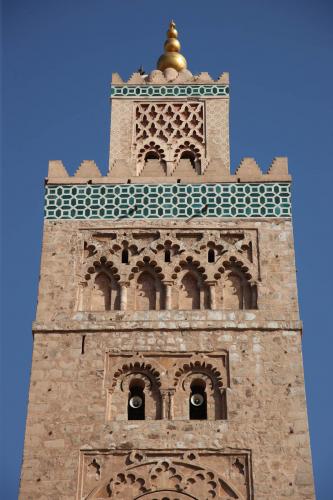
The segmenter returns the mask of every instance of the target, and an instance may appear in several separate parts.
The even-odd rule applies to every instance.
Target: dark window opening
[[[125,248],[122,252],[122,263],[128,264],[129,262],[129,256],[127,248],[126,250]]]
[[[85,352],[85,343],[86,335],[82,335],[81,346],[81,354],[84,354]]]
[[[193,168],[196,168],[196,157],[194,153],[190,151],[185,151],[181,153],[180,159],[189,159]]]
[[[128,420],[145,420],[145,402],[144,387],[138,383],[133,385],[130,389],[128,400]]]
[[[145,161],[153,159],[157,159],[157,160],[159,159],[159,155],[158,154],[156,151],[151,151],[147,152],[147,153],[145,157]]]
[[[171,254],[170,250],[166,249],[168,250],[165,250],[165,262],[171,262]]]
[[[210,263],[214,263],[215,261],[215,251],[213,249],[209,249],[208,252],[208,262]]]
[[[189,400],[189,407],[190,419],[198,419],[200,420],[207,419],[207,398],[205,390],[205,383],[200,380],[192,383],[191,386],[191,392]]]

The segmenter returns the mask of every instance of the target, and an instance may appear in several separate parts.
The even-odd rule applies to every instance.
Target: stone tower
[[[229,85],[227,72],[214,82],[207,72],[192,76],[180,51],[175,25],[171,22],[163,56],[159,59],[158,68],[147,75],[139,70],[125,83],[117,73],[113,75],[110,161],[108,174],[103,177],[94,161],[84,161],[71,178],[61,161],[50,161],[46,186],[44,231],[37,316],[33,326],[34,346],[20,500],[65,500],[104,499],[135,500],[280,499],[311,500],[314,495],[301,354],[301,325],[298,308],[290,202],[290,181],[286,158],[275,158],[266,174],[252,158],[244,158],[234,174],[230,173],[229,144]]]

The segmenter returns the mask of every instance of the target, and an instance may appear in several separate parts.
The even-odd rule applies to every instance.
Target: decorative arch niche
[[[208,309],[209,301],[208,290],[205,281],[206,277],[205,270],[198,261],[193,261],[193,256],[188,256],[175,267],[175,276],[177,277],[178,289],[178,310],[185,310]]]
[[[222,308],[232,310],[257,309],[257,285],[252,280],[252,276],[249,271],[248,267],[234,257],[230,257],[228,261],[223,261],[223,267],[219,268],[219,272],[223,273],[222,282]]]
[[[135,302],[135,310],[154,310],[158,309],[157,304],[157,291],[158,287],[156,283],[156,278],[148,271],[146,270],[139,274],[137,281],[136,287]]]
[[[118,270],[115,266],[114,262],[108,261],[106,257],[102,256],[99,260],[94,261],[92,265],[88,269],[84,282],[80,284],[80,310],[100,312],[120,309],[120,291]]]
[[[180,281],[179,298],[179,309],[190,310],[196,309],[200,309],[200,288],[199,281],[192,271],[186,271]]]
[[[250,284],[243,274],[236,269],[232,269],[225,274],[223,285],[223,309],[231,309],[235,310],[250,309],[257,309],[256,296],[256,286]]]
[[[156,261],[150,261],[150,257],[144,256],[142,261],[137,262],[133,268],[130,276],[131,282],[131,288],[132,294],[131,301],[133,309],[137,311],[158,310],[165,308],[165,289],[162,280],[165,276],[161,273],[162,269],[157,265]]]

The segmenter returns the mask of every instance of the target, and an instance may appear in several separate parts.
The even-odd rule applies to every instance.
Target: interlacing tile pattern
[[[195,85],[131,85],[111,86],[111,96],[114,97],[161,97],[190,97],[194,96],[201,97],[205,97],[228,96],[229,92],[229,85],[200,85]]]
[[[205,217],[291,217],[290,188],[290,183],[213,183],[211,184],[161,184],[157,185],[141,184],[97,185],[46,185],[45,204],[45,219],[117,219],[122,218],[145,219],[174,218]]]

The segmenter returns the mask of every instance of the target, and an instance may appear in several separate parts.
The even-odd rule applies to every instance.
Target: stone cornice
[[[246,319],[245,314],[243,320],[219,319],[212,319],[215,317],[228,316],[221,311],[206,311],[202,313],[202,318],[174,319],[152,319],[140,320],[130,319],[128,314],[124,314],[119,311],[115,311],[113,315],[107,320],[86,319],[50,321],[51,322],[33,322],[33,333],[69,333],[133,331],[133,335],[137,331],[178,331],[182,330],[201,331],[219,330],[224,331],[242,331],[251,330],[267,332],[279,330],[290,331],[302,331],[302,322],[299,320],[263,320],[259,318],[254,320]],[[176,316],[179,311],[165,311],[170,316]],[[77,315],[87,316],[87,314],[81,313],[77,313]],[[249,310],[248,316],[252,314]]]

